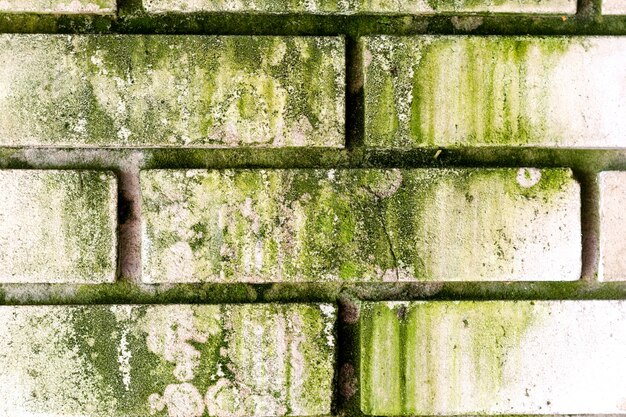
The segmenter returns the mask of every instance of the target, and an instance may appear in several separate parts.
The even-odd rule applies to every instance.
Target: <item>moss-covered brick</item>
[[[581,266],[580,196],[579,186],[568,169],[377,169],[209,170],[150,170],[141,172],[143,281],[148,283],[211,282],[420,281],[575,280],[579,278]]]
[[[173,147],[227,147],[250,146],[277,147],[344,147],[344,96],[345,84],[344,39],[337,37],[111,35],[0,35],[0,146],[46,145],[94,147],[121,147],[150,146]]]
[[[290,0],[143,0],[143,8],[150,13],[163,13],[174,12],[178,13],[211,12],[248,12],[278,14],[300,13],[321,14],[342,14],[365,13],[388,14],[431,14],[439,12],[502,12],[509,13],[574,14],[576,10],[576,2],[572,0],[521,0],[517,1],[509,0],[402,0],[398,1],[384,0],[313,0],[297,2]]]
[[[492,301],[480,302],[465,301],[461,302],[363,302],[360,318],[360,401],[363,414],[382,416],[451,415],[596,414],[622,414],[626,409],[624,400],[626,363],[624,348],[626,341],[626,303],[622,301]]]
[[[92,14],[105,15],[114,14],[117,9],[116,0],[0,0],[0,14],[5,13],[38,13],[46,14],[50,13],[59,14]]]
[[[600,236],[598,278],[602,281],[626,281],[626,241],[624,237],[626,233],[626,171],[607,171],[599,174],[600,198]]]
[[[25,416],[158,417],[306,416],[330,414],[333,389],[336,308],[329,304],[253,305],[176,305],[46,306],[0,307],[0,380],[3,386],[0,414]]]
[[[112,282],[115,278],[117,242],[117,180],[114,174],[107,172],[88,171],[20,170],[0,170],[0,283],[93,283]]]
[[[626,39],[614,37],[519,37],[429,36],[409,37],[377,36],[364,39],[365,85],[365,144],[377,148],[450,147],[489,146],[583,148],[626,147],[626,118],[623,111],[626,101]]]

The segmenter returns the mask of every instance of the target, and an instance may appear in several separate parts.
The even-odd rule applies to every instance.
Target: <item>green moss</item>
[[[76,307],[71,309],[68,321],[71,328],[65,349],[76,350],[82,366],[76,372],[84,372],[84,378],[95,384],[97,403],[82,405],[86,407],[92,407],[100,416],[149,415],[148,396],[153,393],[163,392],[166,385],[175,381],[172,375],[174,366],[148,350],[146,343],[146,335],[134,326],[146,314],[142,307],[123,307],[93,306],[88,308]],[[121,358],[125,351],[130,352],[126,360]],[[110,408],[104,408],[107,404],[115,404]],[[128,360],[127,365],[122,362]]]
[[[164,304],[179,303],[195,303],[202,302],[207,303],[244,302],[255,302],[258,296],[255,288],[248,284],[229,284],[229,285],[210,283],[187,285],[167,286],[161,287],[150,285],[141,285],[124,281],[119,281],[114,284],[90,285],[78,285],[76,291],[69,296],[75,303],[86,304],[137,303],[141,304],[150,303]],[[60,303],[67,302],[66,295],[61,294],[53,297],[52,301]]]
[[[116,226],[116,217],[117,207],[110,208],[116,198],[115,177],[109,173],[93,171],[82,171],[77,174],[66,170],[66,174],[49,178],[55,183],[51,187],[63,187],[66,197],[63,201],[61,217],[62,223],[65,228],[63,235],[66,247],[72,249],[68,255],[75,263],[75,274],[81,277],[90,276],[97,277],[102,280],[110,280],[114,279],[116,264],[115,254],[117,249]]]
[[[344,96],[343,40],[338,37],[309,38],[233,36],[229,37],[188,36],[183,39],[176,36],[112,36],[6,38],[6,50],[19,51],[6,54],[7,64],[27,68],[13,84],[8,99],[0,103],[6,114],[4,128],[10,133],[5,140],[21,145],[146,146],[326,146],[343,147],[344,120],[342,111]],[[33,104],[32,90],[49,90],[44,99]],[[60,61],[65,69],[59,74],[51,72]]]
[[[388,105],[394,101],[394,94],[393,83],[391,79],[387,78],[384,83],[384,86],[380,97],[379,106],[374,117],[373,126],[373,133],[378,136],[385,137],[393,137],[395,134],[399,126],[399,122],[395,106],[391,105]]]
[[[366,42],[368,52],[373,58],[366,70],[365,97],[366,144],[377,147],[398,148],[409,146],[440,146],[525,145],[550,142],[556,143],[563,138],[552,131],[546,114],[539,114],[533,109],[547,107],[551,87],[545,87],[539,94],[531,93],[527,83],[538,65],[548,72],[558,64],[574,40],[564,37],[529,38],[525,37],[466,37],[458,38],[433,36],[417,38],[383,37],[368,38]],[[405,121],[392,129],[391,119],[383,115],[394,115]],[[393,80],[394,89],[389,88]]]
[[[202,393],[206,393],[208,388],[215,383],[215,376],[218,371],[222,372],[225,378],[234,381],[236,377],[229,368],[231,358],[222,356],[219,350],[228,348],[228,341],[232,334],[233,329],[224,328],[223,318],[229,314],[229,306],[204,306],[194,310],[194,322],[196,327],[199,331],[210,335],[205,343],[199,343],[191,341],[190,343],[200,354],[197,367],[194,372],[194,379],[190,382]],[[219,329],[216,333],[215,329]]]
[[[488,410],[503,382],[503,364],[508,353],[517,347],[526,332],[535,322],[538,311],[531,302],[504,303],[500,302],[480,303],[467,302],[453,303],[432,302],[428,303],[365,303],[361,312],[361,409],[365,414],[380,415],[433,415],[441,413],[441,397],[445,396],[445,410],[459,409],[464,402],[461,393],[470,391],[474,395],[470,401],[479,410]],[[465,378],[475,382],[475,386],[469,387]],[[470,363],[465,362],[469,353]],[[469,371],[470,377],[464,376]]]
[[[257,170],[195,171],[191,178],[182,173],[155,171],[145,173],[143,178],[148,253],[146,270],[155,282],[164,282],[170,279],[167,275],[171,247],[192,242],[191,253],[177,266],[186,276],[180,280],[230,282],[234,280],[264,282],[355,281],[465,279],[497,279],[524,274],[526,270],[510,270],[515,245],[519,244],[522,227],[507,220],[512,215],[521,223],[537,207],[563,203],[555,196],[572,195],[567,184],[574,186],[568,170],[546,171],[538,186],[521,184],[519,169],[481,170],[432,170],[428,169],[406,170],[305,170]],[[474,245],[484,245],[485,250],[492,247],[498,259],[484,259],[482,265],[475,259],[460,260],[471,256]],[[171,211],[178,201],[189,201],[189,207],[181,209],[179,215]],[[173,227],[171,216],[180,216],[188,220]],[[436,214],[443,207],[456,215],[443,217]],[[481,211],[469,226],[465,219],[477,210]],[[444,252],[457,260],[450,262],[440,256]],[[451,245],[451,235],[465,245]]]
[[[360,341],[361,353],[360,367],[361,371],[361,411],[367,415],[401,415],[403,398],[402,373],[402,365],[400,361],[401,351],[404,347],[404,341],[400,339],[400,324],[395,309],[382,304],[365,304],[361,310],[361,337]]]

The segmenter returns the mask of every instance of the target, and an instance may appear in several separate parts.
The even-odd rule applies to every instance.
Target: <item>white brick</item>
[[[626,172],[602,172],[598,177],[600,188],[600,255],[598,276],[601,281],[622,281],[626,279]]]
[[[376,36],[365,39],[365,145],[378,148],[495,146],[581,148],[613,148],[626,147],[626,37],[538,37],[416,36],[412,37]]]
[[[609,15],[621,15],[626,14],[626,0],[602,0],[602,14]]]
[[[505,415],[530,414],[626,414],[626,301],[497,301],[479,302],[452,302],[366,303],[361,310],[361,410],[368,415]]]
[[[116,232],[117,224],[117,181],[115,175],[109,172],[81,171],[0,170],[0,271],[0,282],[41,283],[61,282],[66,283],[88,283],[111,282],[115,279],[117,242]]]
[[[60,14],[114,14],[117,8],[115,0],[0,0],[0,12],[17,13],[40,13],[45,14],[49,13]]]

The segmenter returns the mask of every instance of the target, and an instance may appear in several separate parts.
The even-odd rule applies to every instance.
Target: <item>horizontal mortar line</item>
[[[598,150],[575,149],[486,147],[466,148],[421,148],[402,150],[384,150],[357,148],[349,149],[323,148],[286,148],[278,149],[260,148],[212,149],[207,148],[111,149],[48,148],[0,148],[0,169],[107,169],[118,170],[122,167],[131,166],[143,169],[245,169],[299,169],[335,169],[368,168],[390,169],[397,168],[460,168],[529,167],[547,168],[552,167],[567,167],[587,172],[599,172],[605,170],[626,170],[626,149]]]
[[[186,14],[156,14],[134,13],[124,14],[124,10],[117,16],[0,14],[0,32],[13,33],[71,34],[75,33],[144,34],[154,33],[222,35],[347,35],[351,36],[380,34],[399,35],[434,34],[462,34],[467,33],[487,35],[582,35],[586,36],[601,35],[626,35],[626,16],[591,16],[560,14],[501,14],[471,13],[445,13],[428,15],[402,14],[337,14],[333,15],[207,12]],[[474,28],[459,26],[458,19],[480,19],[480,25]]]
[[[572,282],[457,282],[347,283],[295,283],[251,284],[240,283],[224,284],[211,283],[201,284],[133,284],[122,282],[107,284],[0,284],[0,305],[53,304],[67,305],[80,304],[142,304],[187,303],[215,304],[228,303],[303,303],[336,302],[345,294],[362,301],[461,300],[599,300],[626,299],[626,282],[597,282],[576,281]]]

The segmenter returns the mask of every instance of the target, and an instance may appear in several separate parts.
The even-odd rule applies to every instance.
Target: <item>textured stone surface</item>
[[[344,40],[338,37],[241,37],[134,35],[129,36],[49,35],[0,35],[0,145],[115,146],[209,146],[214,147],[255,146],[319,146],[342,147],[344,143]]]
[[[19,13],[23,12],[42,13],[75,14],[114,14],[117,8],[116,1],[112,0],[0,0],[0,12]]]
[[[626,172],[604,172],[599,174],[600,196],[600,255],[598,276],[601,281],[621,281],[626,279],[626,235]]]
[[[593,148],[626,146],[624,109],[626,104],[626,37],[472,37],[430,36],[408,37],[379,36],[366,38],[364,55],[365,69],[366,144],[373,147],[392,148],[427,146],[529,146]]]
[[[330,414],[333,372],[335,307],[331,305],[275,305],[64,306],[0,307],[0,382],[4,388],[0,394],[0,414],[7,416],[59,416],[122,417],[167,416],[172,417],[229,416],[298,416]]]
[[[602,0],[602,13],[609,15],[615,15],[626,14],[626,1],[622,0]]]
[[[166,170],[143,171],[141,175],[143,231],[143,281],[148,282],[224,282],[337,281],[455,280],[470,281],[493,280],[574,280],[580,277],[581,252],[579,187],[569,170],[555,169],[522,169],[456,170],[419,169],[407,170]]]
[[[75,171],[0,170],[0,261],[0,282],[42,283],[47,282],[84,283],[109,282],[114,280],[116,267],[117,183],[114,174],[107,172]]]
[[[623,376],[626,372],[626,303],[622,301],[492,301],[478,302],[366,303],[361,312],[361,408],[366,415],[430,415],[563,414],[626,413],[626,382]]]
[[[576,2],[572,0],[523,0],[519,1],[503,0],[420,0],[416,1],[362,0],[314,0],[303,2],[292,2],[285,0],[264,0],[260,1],[240,0],[143,0],[143,6],[149,12],[157,13],[170,12],[194,12],[209,11],[283,13],[348,14],[360,12],[369,13],[412,13],[429,14],[439,12],[496,12],[519,13],[540,13],[544,14],[557,13],[574,14],[576,10]]]

